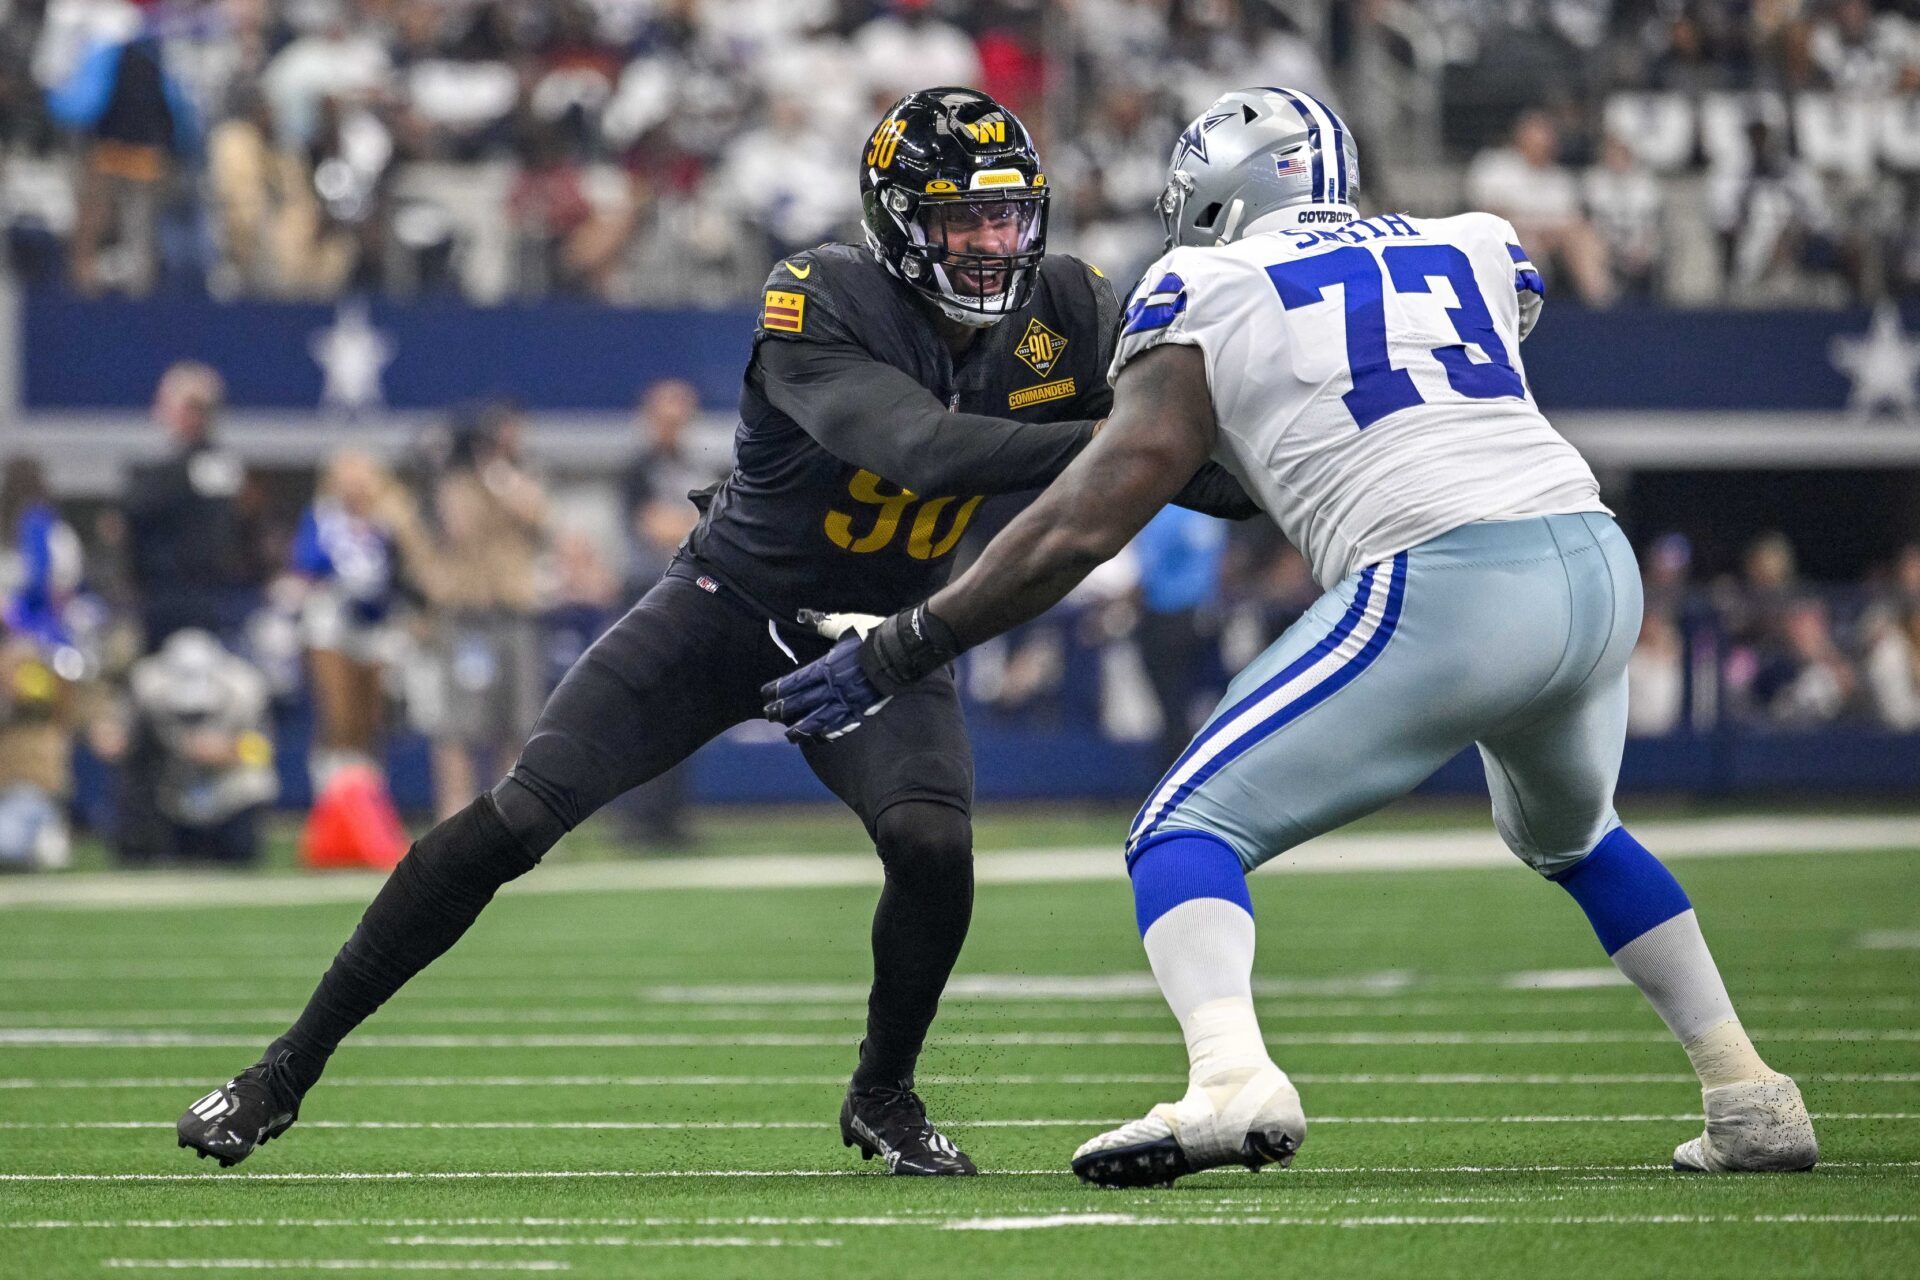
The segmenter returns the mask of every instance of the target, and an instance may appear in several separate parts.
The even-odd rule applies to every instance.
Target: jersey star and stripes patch
[[[765,292],[760,326],[768,330],[796,333],[803,331],[806,296],[800,293],[771,290]]]

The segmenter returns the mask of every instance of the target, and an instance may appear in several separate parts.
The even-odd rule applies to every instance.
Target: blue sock
[[[1691,909],[1691,903],[1671,873],[1621,826],[1608,833],[1583,860],[1552,878],[1572,895],[1587,917],[1609,957],[1655,927]]]
[[[1187,901],[1202,898],[1224,899],[1252,916],[1252,906],[1245,871],[1236,853],[1220,838],[1192,831],[1171,831],[1145,842],[1134,854],[1129,869],[1134,889],[1137,923],[1143,938],[1151,925],[1169,911]]]

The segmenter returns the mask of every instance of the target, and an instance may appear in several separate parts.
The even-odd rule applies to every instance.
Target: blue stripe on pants
[[[1129,859],[1136,855],[1140,844],[1198,787],[1247,750],[1332,696],[1370,666],[1385,648],[1397,624],[1405,591],[1408,557],[1404,551],[1393,559],[1386,599],[1381,621],[1357,653],[1331,674],[1286,703],[1220,750],[1212,759],[1195,770],[1154,813],[1129,839]],[[1218,738],[1238,715],[1336,651],[1364,619],[1377,565],[1364,574],[1354,602],[1335,630],[1308,652],[1212,723],[1182,756],[1168,776],[1173,776],[1200,748]],[[1141,813],[1144,819],[1165,786],[1163,779]]]

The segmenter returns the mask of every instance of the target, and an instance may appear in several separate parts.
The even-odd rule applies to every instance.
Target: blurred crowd
[[[1171,141],[1188,118],[1225,87],[1288,83],[1326,97],[1347,114],[1361,146],[1369,203],[1436,215],[1479,206],[1507,214],[1571,293],[1593,306],[1643,296],[1686,302],[1870,301],[1920,288],[1920,0],[813,0],[0,0],[0,210],[15,271],[93,291],[209,290],[217,296],[332,297],[347,291],[460,292],[479,300],[563,294],[639,303],[725,302],[752,295],[772,256],[850,233],[858,214],[854,159],[870,125],[900,92],[941,82],[981,86],[1023,115],[1054,174],[1054,240],[1128,281],[1158,250],[1152,206]]]
[[[75,819],[103,835],[125,862],[251,860],[260,850],[260,815],[279,799],[306,809],[301,855],[312,865],[392,865],[407,841],[383,774],[397,735],[425,745],[434,809],[449,815],[508,766],[552,687],[592,641],[659,576],[697,518],[688,495],[722,478],[727,454],[703,433],[694,388],[669,378],[639,393],[626,463],[593,483],[611,519],[598,529],[576,518],[593,496],[578,486],[562,496],[529,452],[524,412],[504,400],[464,407],[392,458],[348,446],[277,494],[220,441],[223,380],[212,367],[184,361],[165,372],[152,399],[153,447],[128,463],[118,498],[89,504],[59,502],[32,457],[11,457],[0,476],[0,868],[61,864]],[[1238,671],[1319,597],[1304,560],[1266,520],[1232,525],[1170,507],[1056,611],[967,657],[963,687],[976,716],[1152,743],[1169,762]],[[1832,724],[1920,732],[1920,544],[1908,545],[1857,583],[1804,582],[1787,538],[1774,532],[1752,542],[1736,574],[1703,578],[1683,534],[1657,535],[1644,546],[1645,624],[1630,666],[1632,734],[1710,732],[1723,724],[1802,729]],[[689,838],[683,773],[645,786],[618,810],[640,841],[682,846]],[[1009,511],[993,507],[958,554],[963,562]]]
[[[526,453],[524,414],[508,401],[468,406],[391,461],[354,447],[336,451],[312,482],[305,506],[279,503],[217,436],[223,379],[208,366],[183,361],[163,376],[153,402],[156,449],[128,467],[120,498],[83,514],[56,503],[36,460],[15,456],[0,470],[0,593],[0,865],[59,865],[66,856],[77,761],[112,779],[77,816],[107,837],[123,861],[249,861],[259,853],[259,815],[280,796],[286,775],[274,756],[294,728],[313,805],[301,852],[314,865],[391,865],[406,845],[383,774],[393,736],[403,731],[428,742],[434,809],[452,814],[509,765],[558,677],[664,567],[696,517],[685,495],[720,478],[719,464],[687,438],[699,408],[691,386],[671,379],[646,388],[634,411],[635,446],[613,496],[620,524],[611,539],[557,517],[550,484]],[[681,840],[684,788],[671,777],[637,795],[626,808],[642,839]]]

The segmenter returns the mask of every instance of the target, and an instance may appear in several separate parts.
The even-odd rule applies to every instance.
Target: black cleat
[[[296,1121],[301,1097],[286,1075],[283,1056],[269,1062],[266,1058],[199,1100],[179,1119],[177,1130],[179,1147],[194,1149],[201,1158],[214,1157],[224,1169],[239,1163],[261,1145],[285,1132]]]
[[[885,1158],[891,1174],[907,1176],[969,1176],[978,1173],[970,1158],[928,1121],[924,1104],[911,1088],[905,1085],[850,1089],[841,1108],[840,1125],[844,1146],[858,1146],[864,1159]]]

